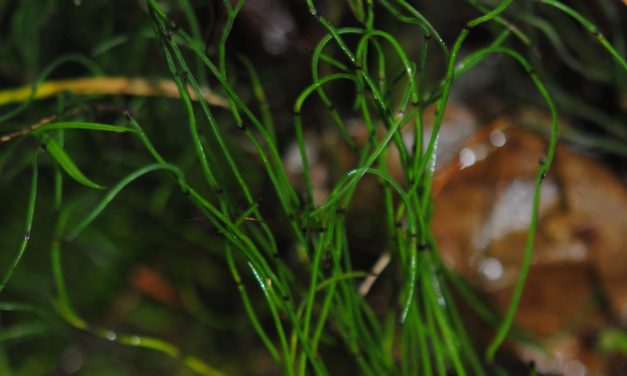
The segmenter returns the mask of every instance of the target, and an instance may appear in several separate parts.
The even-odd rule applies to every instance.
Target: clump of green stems
[[[414,29],[422,42],[418,61],[412,61],[401,43],[389,32],[375,28],[375,1],[349,1],[361,27],[335,27],[317,8],[313,0],[306,0],[310,13],[327,30],[314,49],[311,58],[311,84],[296,98],[293,108],[293,127],[303,166],[304,188],[301,192],[291,185],[279,151],[278,140],[262,83],[248,59],[240,59],[249,74],[258,109],[243,101],[235,90],[227,68],[227,38],[245,1],[223,1],[227,19],[217,46],[217,62],[207,56],[202,36],[188,2],[181,1],[193,33],[177,28],[155,0],[146,1],[154,28],[155,36],[170,73],[178,87],[195,156],[203,175],[205,187],[192,186],[181,167],[163,158],[141,126],[141,119],[125,113],[126,126],[73,121],[55,122],[33,132],[55,161],[55,199],[60,211],[51,253],[57,296],[53,302],[60,316],[73,327],[125,345],[149,348],[171,356],[202,375],[222,375],[220,371],[196,357],[183,354],[175,345],[155,338],[117,333],[88,325],[72,307],[64,279],[61,254],[62,240],[75,240],[132,182],[156,171],[168,171],[184,193],[227,241],[223,253],[251,324],[270,355],[285,375],[331,375],[335,373],[320,350],[331,325],[363,375],[487,374],[495,355],[510,331],[531,262],[540,195],[540,187],[554,156],[558,136],[556,107],[537,70],[522,54],[506,46],[512,37],[529,46],[530,38],[502,15],[513,1],[505,0],[492,8],[471,0],[481,15],[468,21],[450,47],[427,20],[414,6],[403,0],[380,0],[380,8]],[[431,190],[438,137],[452,84],[493,53],[503,55],[521,65],[551,113],[550,136],[545,156],[538,162],[531,219],[524,257],[509,307],[500,322],[442,262],[429,226],[432,209]],[[380,181],[384,207],[388,250],[401,273],[402,287],[396,298],[398,305],[379,318],[356,289],[356,281],[368,273],[353,270],[345,215],[364,175],[372,175]],[[106,192],[99,203],[74,226],[69,220],[77,206],[62,203],[62,181],[65,175],[92,189],[105,189],[85,176],[64,149],[63,133],[72,129],[128,133],[140,140],[155,162],[137,169]],[[336,183],[326,201],[317,207],[314,203],[313,186],[302,123],[303,110],[314,96],[326,106],[339,133],[358,157],[357,165]],[[236,126],[254,147],[289,225],[290,235],[297,248],[308,257],[307,283],[295,277],[277,244],[277,235],[264,216],[225,135],[227,128]],[[359,114],[370,136],[361,147],[352,139],[337,106],[325,90],[336,81],[350,81],[354,86],[353,110]],[[496,335],[483,354],[479,354],[468,334],[452,297],[455,288],[480,316],[496,326]],[[209,105],[201,100],[195,103],[187,90],[189,86],[202,99],[200,85],[207,83],[207,71],[229,101],[231,123],[219,123]],[[24,237],[14,261],[1,280],[0,291],[5,287],[27,247],[34,215],[38,184],[37,159],[35,155]],[[555,0],[538,1],[563,11],[585,27],[612,56],[620,69],[627,70],[625,60],[592,24],[574,10]],[[492,43],[461,58],[459,53],[465,41],[475,28],[488,24],[500,29]],[[243,275],[253,276],[263,294],[273,327],[264,326],[258,308],[251,303],[250,287],[243,283]],[[446,62],[446,73],[438,85],[427,89],[428,61],[432,54],[441,54]],[[393,180],[385,160],[392,147],[398,149],[403,175],[402,182]],[[423,139],[425,107],[433,103],[437,108],[430,138]],[[29,305],[3,302],[1,310],[38,311]],[[399,132],[405,127],[414,127],[413,145],[408,148]],[[529,14],[521,18],[551,34],[550,27]],[[29,105],[30,99],[3,117],[3,121],[13,117]],[[225,192],[223,178],[237,186],[238,193]],[[41,82],[63,60],[57,61],[40,77]],[[198,115],[209,125],[207,129],[200,130]],[[190,53],[195,59],[191,67],[186,56]],[[389,68],[400,65],[400,71],[391,73]],[[241,196],[248,208],[241,212]]]

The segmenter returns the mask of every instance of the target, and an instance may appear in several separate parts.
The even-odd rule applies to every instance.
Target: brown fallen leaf
[[[551,171],[542,187],[542,199],[533,262],[515,323],[547,348],[548,355],[518,344],[517,351],[524,360],[535,362],[541,372],[573,374],[575,368],[593,374],[608,372],[606,360],[589,340],[606,325],[627,324],[627,215],[627,191],[624,184],[607,168],[600,163],[560,145]],[[432,227],[445,263],[491,297],[502,313],[509,303],[522,258],[530,214],[536,166],[545,149],[544,137],[516,128],[502,126],[512,121],[502,119],[492,126],[503,130],[507,143],[490,154],[484,160],[448,176],[436,200]],[[598,291],[602,292],[603,299],[599,299]]]
[[[146,266],[139,266],[133,269],[129,277],[129,282],[130,286],[142,294],[167,305],[180,308],[181,304],[180,298],[175,288],[156,271]]]

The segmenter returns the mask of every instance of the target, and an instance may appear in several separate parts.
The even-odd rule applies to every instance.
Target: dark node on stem
[[[327,231],[327,227],[325,226],[320,226],[318,229],[319,232],[322,233],[326,232]]]
[[[165,37],[169,43],[170,41],[171,43],[173,36],[173,35],[172,31],[168,29],[168,30],[165,31]]]
[[[546,162],[546,157],[541,157],[539,160],[539,165],[544,165]]]
[[[294,117],[299,117],[301,114],[299,110],[295,109],[294,110],[293,108],[292,113]]]
[[[432,36],[432,34],[430,33],[425,33],[424,35],[424,39],[426,40],[430,40]]]
[[[240,124],[237,125],[240,130],[245,131],[247,130],[247,125],[244,123]]]
[[[123,110],[123,115],[127,121],[131,121],[133,117],[131,113],[129,112],[131,111],[126,110],[124,112]]]
[[[216,194],[220,195],[221,194],[224,192],[222,187],[220,186],[216,186],[214,190]]]
[[[342,207],[341,207],[337,209],[336,212],[339,215],[345,215],[346,213],[346,209]]]
[[[332,103],[330,103],[327,107],[329,111],[335,111],[335,109],[336,109],[334,104]]]
[[[180,29],[180,25],[177,22],[173,21],[172,22],[170,26],[171,31],[175,32],[179,30]]]
[[[408,235],[408,237],[413,238],[415,238],[419,235],[415,232],[409,232]]]
[[[399,221],[395,221],[394,226],[398,228],[402,227],[402,222]]]
[[[273,258],[278,259],[280,258],[280,256],[278,252],[274,252],[272,255]]]
[[[419,106],[420,104],[420,100],[418,99],[414,100],[412,100],[411,104],[415,107]]]
[[[418,250],[422,252],[427,251],[429,247],[428,244],[423,242],[418,245]]]
[[[535,71],[533,67],[530,66],[526,68],[526,72],[530,75],[536,74],[535,73]]]
[[[363,66],[361,62],[360,61],[356,61],[354,64],[354,68],[357,72],[358,71],[363,69]]]
[[[285,302],[286,300],[286,302],[290,300],[290,297],[287,295],[283,295],[282,297]]]
[[[324,265],[322,266],[326,269],[329,269],[331,266],[331,255],[329,251],[326,251],[325,254],[324,261]]]
[[[237,280],[235,281],[236,285],[236,286],[241,287],[243,286],[243,282],[241,280]]]
[[[186,81],[187,77],[188,71],[184,69],[180,69],[176,71],[176,74],[181,80]]]
[[[30,231],[26,231],[24,234],[24,240],[26,241],[30,239],[31,233]]]
[[[543,181],[546,177],[546,173],[542,173],[540,177],[540,180]]]
[[[264,198],[265,197],[261,196],[257,198],[256,203],[259,207],[260,206],[262,205],[264,201]]]
[[[46,151],[47,149],[47,145],[45,143],[41,143],[39,146],[39,151],[42,153]]]
[[[311,13],[314,18],[318,20],[320,17],[320,15],[318,11],[316,11],[318,10],[314,8],[310,10]]]
[[[301,229],[302,232],[307,232],[307,227],[306,226],[302,226]]]
[[[370,275],[374,277],[378,277],[380,274],[376,272],[372,271],[370,271],[369,274]]]
[[[602,38],[603,36],[601,32],[598,28],[595,27],[590,30],[591,34],[597,38]]]
[[[469,22],[464,25],[464,29],[468,30],[472,30],[474,27],[474,25],[473,25]]]

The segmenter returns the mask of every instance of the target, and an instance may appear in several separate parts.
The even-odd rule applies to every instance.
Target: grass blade
[[[166,164],[156,163],[141,168],[130,174],[115,185],[104,197],[101,201],[67,236],[67,240],[72,240],[78,236],[108,205],[117,195],[124,188],[133,181],[142,176],[150,172],[157,170],[168,170],[173,172],[177,175],[181,175],[179,169],[174,166]]]
[[[55,140],[51,138],[44,138],[46,149],[55,160],[69,176],[79,183],[88,187],[96,189],[104,189],[105,187],[98,184],[87,178],[74,162],[71,158]]]
[[[113,132],[119,133],[130,132],[136,132],[132,129],[121,126],[107,124],[86,122],[57,122],[46,125],[44,127],[36,129],[33,133],[36,135],[40,135],[46,132],[51,130],[72,129],[78,129],[98,131]]]
[[[35,208],[37,194],[38,172],[37,160],[38,156],[36,155],[34,159],[32,167],[33,171],[32,174],[30,191],[26,214],[26,220],[24,233],[18,251],[11,264],[8,271],[5,274],[0,283],[0,292],[4,289],[25,252],[28,243],[31,236],[31,231]]]

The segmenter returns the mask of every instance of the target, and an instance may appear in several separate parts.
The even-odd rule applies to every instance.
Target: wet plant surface
[[[351,373],[368,375],[623,374],[627,371],[627,259],[625,165],[627,150],[627,64],[625,60],[625,7],[621,2],[494,1],[279,1],[49,1],[0,2],[0,374],[5,375],[74,374],[337,375]]]

